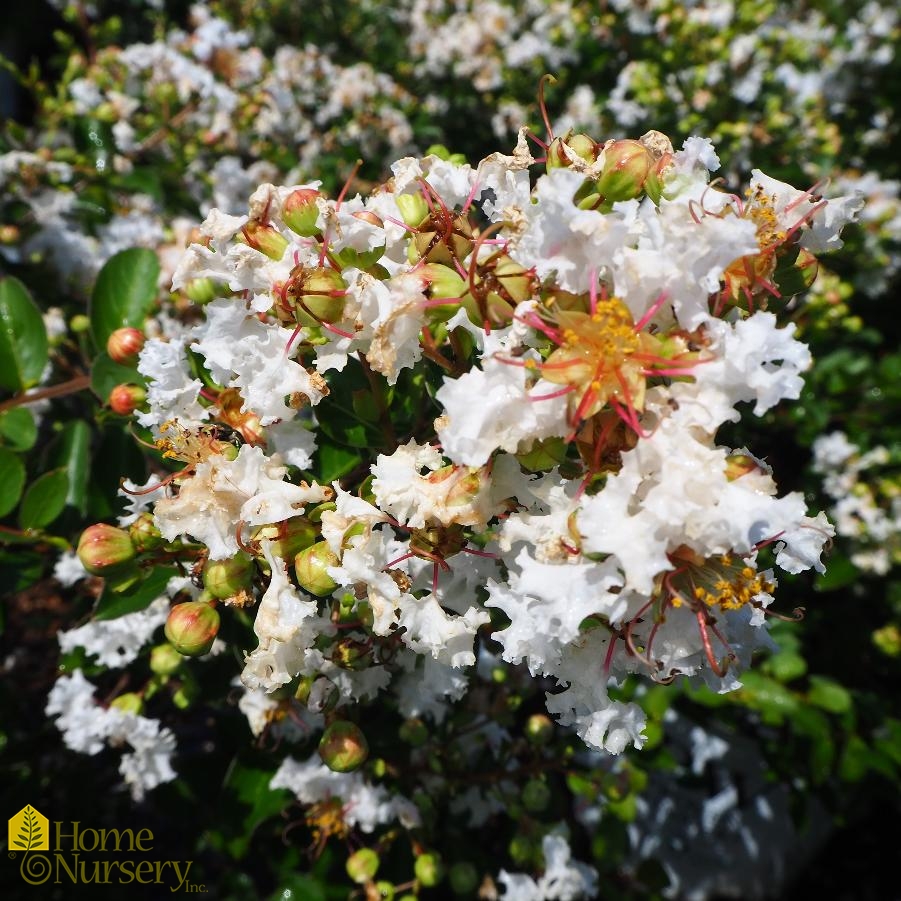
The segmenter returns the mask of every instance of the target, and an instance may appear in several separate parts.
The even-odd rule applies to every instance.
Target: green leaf
[[[116,593],[106,584],[94,612],[94,620],[108,620],[145,609],[156,599],[164,594],[167,583],[174,576],[178,575],[178,571],[173,567],[158,566],[154,568],[131,589]]]
[[[91,388],[102,403],[106,403],[113,388],[120,384],[144,384],[144,378],[138,373],[136,369],[118,364],[111,359],[105,351],[97,354],[94,360],[91,371]]]
[[[330,484],[333,480],[338,479],[350,472],[362,459],[360,452],[339,445],[321,437],[318,441],[317,456],[319,462],[317,480],[322,484]]]
[[[27,407],[18,407],[6,411],[0,414],[0,440],[14,449],[22,451],[30,449],[34,444],[37,438],[37,429],[33,414]]]
[[[142,248],[130,248],[111,257],[100,271],[88,306],[92,333],[98,349],[105,349],[108,336],[118,328],[127,327],[142,328],[146,318],[153,310],[157,295],[157,282],[160,270],[158,258],[153,251]]]
[[[742,673],[743,687],[732,695],[739,701],[743,701],[751,708],[760,711],[763,720],[769,724],[780,724],[786,716],[793,716],[800,707],[797,697],[778,682],[754,671]]]
[[[808,694],[808,699],[810,703],[833,714],[842,714],[851,710],[853,702],[850,692],[842,686],[830,679],[819,676],[810,676],[811,687]]]
[[[68,488],[65,499],[65,504],[75,508],[83,517],[86,513],[87,507],[89,468],[89,453],[91,433],[90,428],[84,420],[70,420],[63,428],[52,458],[53,464],[57,467],[65,469],[68,477]]]
[[[26,475],[25,466],[17,455],[8,449],[0,448],[0,517],[4,516],[14,509],[18,503],[23,491]]]
[[[807,664],[803,657],[793,652],[780,652],[767,661],[764,667],[767,672],[780,682],[785,683],[790,682],[804,675],[807,670]]]
[[[54,521],[65,508],[68,491],[68,475],[65,469],[59,468],[45,473],[36,479],[28,488],[23,498],[19,513],[19,526],[24,529],[42,529]]]
[[[0,278],[0,387],[16,392],[33,386],[38,382],[48,359],[48,342],[46,330],[40,311],[31,298],[23,284],[14,277]]]

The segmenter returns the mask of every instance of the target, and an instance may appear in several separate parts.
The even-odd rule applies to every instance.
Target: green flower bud
[[[539,812],[545,809],[551,801],[551,793],[549,788],[543,780],[537,779],[532,779],[527,782],[522,791],[522,801],[527,810],[534,812]]]
[[[401,740],[415,747],[420,747],[428,740],[429,734],[428,728],[422,720],[417,717],[412,717],[405,720],[402,724],[398,733]]]
[[[91,526],[82,533],[77,548],[77,554],[84,568],[93,575],[107,576],[122,571],[135,559],[135,548],[128,533],[124,530],[108,524],[100,523]]]
[[[143,698],[138,693],[130,692],[118,696],[110,703],[110,707],[120,710],[127,713],[132,713],[139,715],[143,712],[144,706]]]
[[[337,566],[341,563],[338,558],[330,549],[326,541],[320,541],[300,551],[295,558],[295,572],[298,584],[307,591],[319,597],[325,597],[335,590],[337,584],[326,571],[328,567]]]
[[[78,334],[87,332],[90,328],[90,320],[85,314],[74,314],[69,323],[69,326],[73,333]]]
[[[312,237],[317,236],[321,233],[316,224],[319,214],[316,201],[323,196],[318,190],[311,188],[298,188],[287,197],[282,207],[282,219],[289,228],[297,234],[306,237]]]
[[[410,227],[415,228],[421,225],[429,216],[429,207],[424,197],[419,193],[406,193],[404,194],[396,194],[394,198],[405,224]]]
[[[203,585],[213,598],[224,600],[231,598],[250,587],[255,569],[254,560],[247,554],[240,550],[234,557],[222,560],[207,560],[203,568]]]
[[[335,664],[343,668],[357,671],[365,669],[369,663],[370,649],[369,644],[348,638],[337,642],[332,650],[331,659]]]
[[[164,676],[169,676],[175,673],[181,666],[183,658],[171,644],[162,644],[155,647],[151,650],[150,661],[150,670],[157,675]]]
[[[215,280],[208,278],[196,278],[189,281],[184,288],[184,292],[191,301],[199,305],[204,305],[211,302],[218,297],[225,296],[229,293],[228,289]]]
[[[600,154],[601,148],[591,137],[583,133],[579,133],[561,138],[555,138],[548,147],[547,153],[546,170],[550,171],[557,168],[569,168],[573,166],[573,162],[566,150],[588,164],[594,163]]]
[[[368,743],[364,734],[354,723],[344,720],[337,720],[327,727],[321,738],[318,748],[319,755],[328,768],[336,772],[350,772],[357,769],[366,761],[369,751]]]
[[[153,550],[163,545],[165,541],[156,526],[152,514],[146,511],[138,515],[137,519],[128,526],[128,533],[138,553],[142,553]]]
[[[115,386],[111,391],[108,400],[108,405],[113,412],[122,416],[129,416],[146,401],[147,391],[140,385],[123,383]]]
[[[394,901],[395,895],[395,888],[393,884],[386,880],[381,880],[375,883],[376,895],[382,901]]]
[[[297,516],[276,525],[268,525],[262,527],[253,533],[252,537],[255,542],[265,538],[272,542],[271,550],[274,555],[288,561],[294,558],[298,552],[312,545],[318,536],[317,530],[308,518],[304,516]]]
[[[191,601],[178,604],[171,609],[164,628],[165,636],[176,650],[184,656],[200,656],[208,653],[219,631],[220,618],[217,610],[208,603],[201,601]]]
[[[371,881],[377,873],[380,862],[377,852],[370,848],[361,848],[350,856],[346,862],[346,870],[351,879],[358,884],[364,884]]]
[[[467,861],[463,861],[453,864],[450,868],[448,874],[450,885],[455,894],[468,895],[475,892],[479,883],[478,871],[474,865]]]
[[[339,271],[326,266],[296,267],[284,289],[284,300],[276,303],[276,313],[282,318],[287,317],[301,325],[312,328],[319,327],[323,322],[330,323],[339,322],[343,315],[347,285]]]
[[[605,199],[609,203],[637,198],[642,193],[645,183],[655,163],[654,158],[649,150],[637,140],[617,140],[604,149],[604,164],[601,174],[596,183],[596,189]]]
[[[544,714],[537,713],[530,716],[526,722],[525,731],[526,736],[530,743],[539,746],[547,744],[553,736],[554,732],[554,726],[552,721]]]
[[[146,337],[143,332],[136,328],[126,327],[114,330],[107,340],[106,350],[110,358],[115,362],[121,365],[131,365],[135,363],[146,341]]]
[[[430,852],[419,855],[414,862],[414,873],[416,878],[422,886],[429,888],[438,884],[442,879],[444,875],[444,869],[440,855],[436,852]]]
[[[251,218],[242,228],[239,236],[235,236],[237,241],[243,240],[250,247],[261,252],[271,259],[280,261],[289,243],[288,241],[274,226]]]

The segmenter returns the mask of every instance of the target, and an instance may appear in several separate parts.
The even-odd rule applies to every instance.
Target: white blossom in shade
[[[585,293],[597,279],[603,268],[612,265],[627,239],[638,205],[633,202],[615,204],[612,213],[603,214],[595,210],[581,210],[572,199],[584,181],[585,176],[570,169],[560,167],[539,178],[533,193],[534,202],[527,204],[521,211],[525,219],[524,227],[511,247],[511,256],[526,268],[533,267],[540,279],[553,278],[561,289],[575,293]]]
[[[825,547],[835,535],[835,528],[828,520],[825,513],[820,511],[815,518],[804,516],[795,524],[782,531],[779,535],[779,540],[776,546],[776,564],[788,573],[798,573],[812,568],[821,573],[825,572],[825,566],[821,560],[821,555]]]
[[[426,717],[438,724],[442,723],[448,711],[450,703],[463,697],[468,687],[468,679],[463,671],[440,662],[430,656],[421,656],[409,651],[398,661],[407,669],[394,684],[400,712],[404,717]]]
[[[400,370],[413,367],[421,358],[422,350],[419,339],[420,333],[426,322],[426,298],[423,292],[424,284],[421,276],[414,272],[397,275],[383,282],[372,280],[367,280],[367,290],[363,293],[361,316],[363,320],[372,330],[371,342],[366,352],[366,359],[374,370],[383,374],[391,386],[396,383]]]
[[[491,620],[487,612],[472,605],[461,615],[449,615],[440,605],[432,593],[418,599],[408,594],[402,594],[398,602],[399,611],[398,624],[405,630],[402,636],[405,645],[418,653],[430,653],[434,659],[455,668],[471,665],[475,662],[473,647],[474,637],[478,628]]]
[[[270,789],[284,788],[292,792],[301,804],[310,805],[336,798],[342,801],[344,822],[351,827],[357,827],[365,833],[372,833],[377,826],[396,821],[406,828],[416,828],[421,820],[418,810],[414,804],[399,794],[390,795],[384,786],[369,784],[361,772],[339,773],[330,770],[316,754],[302,762],[289,757],[282,762],[269,784]]]
[[[844,226],[856,220],[864,205],[864,196],[860,193],[831,199],[827,201],[814,201],[809,192],[800,191],[789,185],[766,175],[760,169],[753,169],[750,185],[752,203],[756,200],[755,193],[763,195],[772,204],[780,228],[787,233],[802,223],[807,223],[801,238],[801,246],[813,253],[820,253],[839,249],[844,245],[838,235]]]
[[[311,466],[314,453],[316,449],[316,433],[298,418],[274,423],[268,426],[265,430],[267,447],[273,454],[277,454],[287,464],[302,469],[307,469]]]
[[[522,548],[510,572],[508,585],[489,581],[487,606],[501,608],[511,622],[505,630],[493,633],[491,637],[504,647],[504,659],[512,663],[526,661],[533,675],[551,672],[559,661],[564,647],[579,637],[582,620],[595,613],[605,616],[612,622],[619,622],[627,610],[620,591],[622,579],[615,562],[610,560],[600,563],[585,561],[560,564],[549,564],[536,561],[526,548]]]
[[[730,323],[710,318],[705,323],[705,331],[715,358],[695,367],[692,372],[700,392],[721,393],[732,407],[739,402],[754,401],[754,415],[761,415],[784,399],[797,399],[803,386],[801,374],[812,364],[809,348],[794,337],[796,329],[794,322],[778,329],[775,315],[768,312],[759,312],[750,318]],[[735,411],[729,418],[736,422],[740,415]]]
[[[270,692],[287,683],[301,670],[306,651],[321,632],[332,632],[333,628],[327,621],[318,617],[318,603],[311,598],[302,595],[288,578],[285,561],[273,554],[271,541],[263,538],[260,542],[262,552],[271,570],[270,582],[260,602],[254,625],[254,631],[258,639],[258,647],[246,656],[242,680],[249,689],[264,689]]]
[[[50,691],[45,711],[48,716],[57,717],[56,724],[62,733],[67,748],[90,755],[98,754],[106,745],[116,748],[128,743],[133,750],[125,754],[120,764],[120,770],[135,800],[142,799],[146,791],[175,778],[176,774],[171,765],[171,757],[176,748],[174,735],[157,721],[113,707],[101,707],[94,699],[94,686],[85,678],[80,670],[74,670],[70,676],[61,676]]]
[[[195,428],[210,417],[209,410],[199,403],[199,394],[202,384],[200,380],[191,378],[184,344],[179,341],[167,341],[151,338],[146,343],[140,354],[137,370],[148,379],[146,402],[150,410],[138,413],[136,417],[140,424],[157,432],[161,424],[171,419],[177,419],[184,428]]]
[[[503,510],[493,501],[490,476],[487,470],[478,470],[467,467],[445,466],[440,452],[430,445],[420,445],[411,439],[407,444],[399,447],[390,455],[380,454],[371,470],[374,477],[372,486],[379,508],[410,528],[422,528],[429,524],[451,525],[456,524],[485,528],[489,520]]]
[[[566,397],[554,397],[560,388],[541,379],[529,388],[526,368],[491,357],[484,357],[481,369],[474,368],[457,379],[446,378],[435,396],[446,412],[437,422],[438,435],[444,452],[453,462],[471,466],[483,466],[495,450],[500,449],[512,453],[526,449],[536,440],[569,433]]]
[[[82,626],[58,633],[58,639],[61,651],[67,653],[78,647],[84,648],[88,655],[95,656],[98,664],[112,668],[121,668],[135,660],[143,646],[150,640],[157,629],[165,623],[171,605],[166,596],[155,599],[146,609],[107,620],[92,620]]]
[[[381,691],[389,685],[392,679],[392,672],[385,666],[371,666],[358,670],[348,669],[337,664],[320,651],[314,648],[305,653],[303,665],[299,671],[300,675],[321,675],[322,680],[337,689],[340,703],[353,703],[373,699]]]
[[[330,492],[318,485],[295,485],[285,481],[286,467],[275,458],[267,458],[260,447],[243,445],[234,461],[215,454],[194,467],[193,474],[184,481],[177,496],[158,500],[154,513],[155,523],[168,542],[186,534],[208,546],[211,559],[224,559],[235,555],[239,549],[235,533],[242,522],[250,527],[281,522],[299,514],[306,505],[321,503]]]
[[[646,720],[644,712],[637,704],[614,701],[607,694],[608,675],[605,671],[605,661],[611,638],[610,631],[599,627],[588,632],[577,641],[566,646],[553,675],[559,684],[566,687],[563,691],[546,695],[547,710],[564,726],[572,726],[585,743],[596,749],[619,755],[630,742],[637,750],[643,746],[645,739],[643,732]]]
[[[598,873],[593,867],[572,859],[568,840],[562,835],[552,833],[545,836],[541,842],[545,865],[544,873],[536,880],[526,874],[509,873],[503,869],[497,878],[503,885],[502,901],[576,901],[576,899],[597,897]]]
[[[55,562],[53,570],[53,576],[63,587],[70,587],[82,579],[87,578],[89,575],[83,566],[77,554],[73,551],[64,551]]]
[[[206,365],[219,385],[238,388],[244,401],[241,412],[255,412],[263,426],[296,416],[296,409],[285,403],[285,396],[301,394],[314,405],[322,399],[326,389],[321,379],[307,372],[305,368],[289,358],[288,346],[294,330],[263,322],[248,312],[243,304],[234,300],[217,300],[207,305],[205,321],[192,331],[196,339],[190,348],[204,357]]]
[[[488,820],[507,809],[507,804],[503,799],[502,790],[509,786],[509,782],[501,782],[490,790],[472,784],[464,790],[455,792],[450,799],[448,809],[453,815],[468,818],[464,821],[471,828],[478,828],[485,825]]]

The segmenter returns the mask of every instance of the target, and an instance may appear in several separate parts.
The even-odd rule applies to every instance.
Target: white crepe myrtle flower
[[[552,833],[545,836],[542,841],[542,851],[545,863],[544,873],[536,880],[527,874],[513,873],[501,870],[497,880],[503,884],[503,893],[500,897],[506,901],[576,901],[576,899],[597,897],[598,873],[593,867],[572,859],[572,853],[566,837]]]

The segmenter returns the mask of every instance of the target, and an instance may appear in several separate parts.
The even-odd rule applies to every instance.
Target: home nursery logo
[[[189,882],[192,861],[156,860],[142,859],[136,855],[152,854],[154,837],[150,829],[104,829],[84,828],[81,821],[56,821],[52,823],[34,807],[27,805],[8,820],[8,853],[11,860],[21,855],[19,868],[22,879],[30,885],[63,884],[125,885],[131,883],[167,886],[170,892],[207,893],[205,884]]]

